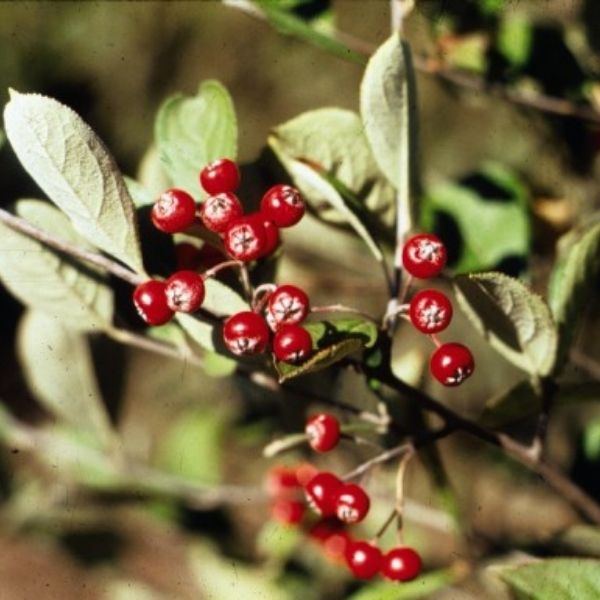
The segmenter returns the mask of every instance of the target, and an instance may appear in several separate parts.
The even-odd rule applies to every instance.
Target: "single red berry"
[[[260,257],[266,257],[273,253],[280,244],[280,238],[279,229],[272,221],[264,219],[260,212],[262,223],[265,230],[266,238],[266,243],[262,253]]]
[[[204,299],[205,293],[204,281],[201,275],[194,271],[184,270],[175,273],[167,279],[165,291],[168,305],[170,309],[177,312],[192,313],[199,309]]]
[[[322,519],[315,524],[308,532],[309,537],[321,546],[327,558],[334,562],[344,562],[346,551],[349,544],[353,541],[351,535],[344,529],[344,525],[338,521],[333,519]]]
[[[282,325],[297,324],[303,322],[310,310],[310,302],[306,293],[298,287],[291,285],[281,285],[270,295],[267,304],[265,311],[265,315],[267,322],[273,331],[277,331]]]
[[[299,191],[293,187],[281,184],[272,187],[266,192],[261,201],[261,212],[263,212],[266,218],[274,222],[277,226],[282,228],[289,227],[297,223],[303,217],[305,210],[305,206],[304,201]]]
[[[240,355],[250,355],[262,353],[266,348],[268,344],[270,335],[268,327],[264,319],[259,315],[250,311],[245,311],[236,314],[230,317],[225,321],[223,329],[223,338],[226,346],[233,354]]]
[[[204,243],[199,252],[199,264],[200,268],[207,270],[225,261],[227,257],[223,252],[208,243]]]
[[[231,223],[243,215],[243,208],[238,198],[234,193],[224,192],[213,196],[209,196],[202,204],[200,210],[200,217],[205,227],[209,230],[218,233],[224,232]]]
[[[399,547],[393,549],[384,555],[382,560],[381,571],[384,577],[393,581],[399,581],[406,582],[414,579],[420,574],[422,567],[422,562],[418,553],[410,547]]]
[[[446,249],[443,243],[437,236],[430,234],[420,234],[409,239],[404,245],[402,255],[403,265],[410,274],[418,278],[429,278],[437,276],[443,269],[446,263],[447,257]]]
[[[356,578],[363,579],[371,579],[380,572],[382,561],[382,552],[375,546],[366,541],[361,540],[352,542],[348,546],[346,553],[346,563]]]
[[[355,484],[344,484],[338,491],[336,499],[336,516],[342,521],[349,524],[357,523],[363,520],[366,516],[370,507],[370,501],[369,497],[362,487]]]
[[[200,264],[200,249],[193,244],[186,242],[180,242],[175,245],[175,253],[177,269],[180,270],[196,270]]]
[[[202,169],[200,173],[200,182],[202,187],[207,193],[212,195],[217,194],[235,192],[239,185],[240,181],[240,174],[237,165],[231,160],[223,158],[212,162]]]
[[[299,494],[300,483],[297,477],[297,473],[295,469],[289,468],[281,465],[277,465],[269,470],[265,479],[265,489],[268,496],[272,498],[294,498]]]
[[[169,321],[173,316],[173,312],[168,305],[165,290],[166,286],[164,282],[156,280],[149,280],[135,287],[133,295],[133,301],[138,313],[143,320],[150,325],[161,325]]]
[[[285,525],[295,525],[301,522],[305,511],[305,504],[302,502],[286,499],[278,499],[271,505],[271,515],[274,520]]]
[[[162,193],[151,209],[151,219],[156,228],[163,232],[172,234],[183,231],[194,223],[196,211],[196,205],[193,197],[183,190],[177,189],[170,189]]]
[[[312,350],[312,339],[307,330],[298,325],[292,324],[281,327],[274,337],[273,342],[273,350],[276,360],[289,363],[299,363],[306,359],[310,354]]]
[[[296,477],[300,486],[305,487],[308,482],[318,473],[318,469],[313,465],[309,463],[302,463],[296,467],[295,471]]]
[[[437,348],[433,354],[430,361],[430,369],[433,376],[442,384],[448,386],[455,386],[460,384],[471,375],[474,369],[474,359],[472,354],[466,346],[458,343],[446,343]]]
[[[226,250],[231,258],[245,262],[255,260],[261,256],[267,243],[267,235],[264,226],[260,220],[256,219],[252,214],[248,216],[239,218],[228,226],[224,233],[224,243]]]
[[[307,421],[305,428],[305,432],[308,438],[309,444],[314,451],[321,452],[328,452],[338,445],[340,437],[340,424],[335,416],[324,413],[311,416]]]
[[[305,489],[306,497],[310,507],[318,514],[325,517],[335,515],[335,503],[338,489],[344,484],[333,474],[328,472],[319,472],[306,484]]]
[[[450,323],[453,313],[452,305],[449,299],[442,293],[436,290],[430,289],[426,289],[416,293],[411,300],[410,305],[409,313],[412,324],[420,331],[427,334],[432,334],[437,333],[445,329]]]

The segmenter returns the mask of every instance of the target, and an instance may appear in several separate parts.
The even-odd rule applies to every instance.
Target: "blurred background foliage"
[[[583,526],[568,505],[537,480],[473,440],[455,437],[439,444],[446,480],[442,494],[427,472],[433,458],[428,453],[411,465],[407,487],[407,540],[421,550],[430,573],[413,586],[357,585],[296,532],[271,524],[265,502],[199,503],[192,492],[202,485],[229,484],[259,488],[271,461],[262,458],[261,448],[274,437],[299,429],[308,406],[293,391],[277,396],[239,379],[213,378],[190,366],[94,337],[86,364],[72,360],[83,353],[76,333],[67,348],[51,346],[51,328],[32,315],[19,323],[23,308],[5,292],[0,297],[1,432],[4,441],[0,464],[0,597],[129,600],[206,598],[331,599],[433,598],[437,600],[508,598],[507,588],[475,559],[484,555],[491,564],[519,560],[523,553],[554,555],[570,549],[587,556],[600,556],[599,531]],[[134,176],[152,140],[155,113],[166,96],[179,92],[194,94],[200,81],[215,77],[232,93],[238,120],[240,161],[258,162],[258,178],[265,183],[273,177],[273,158],[264,149],[271,130],[305,111],[328,106],[357,110],[362,54],[350,61],[277,31],[300,22],[328,36],[335,26],[374,48],[389,35],[389,4],[382,0],[285,0],[263,4],[276,28],[218,2],[0,3],[0,99],[8,101],[7,87],[53,96],[79,113],[105,141],[125,174]],[[423,227],[441,232],[450,245],[450,266],[458,272],[493,268],[524,277],[537,290],[545,289],[557,239],[574,225],[585,221],[600,207],[600,119],[556,115],[440,78],[420,73],[418,81]],[[467,81],[532,97],[546,93],[591,111],[600,109],[600,9],[596,0],[419,0],[405,27],[416,54],[458,71]],[[312,217],[288,235],[277,279],[303,285],[317,304],[339,302],[377,313],[385,303],[385,286],[361,242],[347,232]],[[458,395],[435,389],[422,370],[428,343],[406,326],[396,340],[395,370],[410,382],[431,388],[458,409],[476,418],[485,411],[484,401],[519,382],[519,373],[480,339],[459,314],[448,334],[470,342],[478,359],[479,373]],[[550,433],[550,453],[586,490],[600,499],[600,408],[580,395],[556,408]],[[68,398],[98,398],[107,408],[126,453],[139,467],[125,472],[107,459],[75,414],[73,429],[60,405]],[[7,145],[0,142],[0,200],[5,206],[19,198],[42,197]],[[351,374],[307,376],[299,386],[374,409],[376,401]],[[384,520],[393,498],[393,473],[382,469],[368,481],[376,506],[362,530],[368,535]],[[576,383],[599,371],[600,337],[582,334],[575,349],[581,361],[566,374]],[[348,445],[319,463],[342,472],[369,456],[369,449]],[[52,390],[36,388],[35,372],[50,366],[61,375]],[[30,336],[48,342],[35,356],[14,350]],[[598,331],[599,302],[587,307],[583,332]],[[411,428],[419,421],[413,406],[393,406]],[[533,423],[525,417],[511,432],[526,439]],[[301,450],[285,456],[284,463],[313,458]]]

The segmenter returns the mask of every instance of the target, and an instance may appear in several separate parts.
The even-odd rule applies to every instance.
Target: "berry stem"
[[[275,440],[269,443],[263,450],[263,456],[267,458],[271,458],[285,451],[301,445],[307,442],[308,438],[305,433],[292,434],[280,439]]]
[[[436,334],[431,334],[428,336],[436,347],[436,348],[440,348],[442,346],[442,342],[441,342]]]
[[[260,313],[264,307],[270,295],[277,289],[277,285],[272,283],[265,283],[267,284],[262,284],[255,288],[253,295],[252,301],[251,305],[254,312]]]
[[[311,307],[311,312],[314,313],[346,313],[355,314],[360,316],[374,323],[378,323],[376,319],[370,315],[357,309],[340,304],[334,304],[330,305],[320,306]]]
[[[396,508],[394,507],[390,514],[376,533],[373,540],[376,544],[385,533],[393,521],[397,514]]]
[[[243,263],[241,263],[240,270],[240,277],[242,285],[246,298],[250,303],[253,296],[253,288],[251,284],[248,270],[247,266]]]
[[[239,261],[231,260],[220,263],[209,269],[202,274],[203,279],[207,279],[213,277],[218,273],[223,270],[234,267],[241,269],[244,265]]]
[[[415,453],[415,449],[412,445],[401,457],[399,463],[396,476],[395,511],[397,515],[397,524],[398,540],[401,546],[404,542],[403,537],[403,525],[404,503],[404,485],[406,469],[411,459]]]
[[[134,286],[136,286],[147,280],[147,276],[138,274],[123,266],[119,263],[103,255],[87,250],[56,237],[33,225],[27,221],[19,217],[12,214],[4,209],[0,209],[0,221],[8,226],[12,229],[33,238],[58,251],[82,260],[86,262],[94,265],[104,270]]]

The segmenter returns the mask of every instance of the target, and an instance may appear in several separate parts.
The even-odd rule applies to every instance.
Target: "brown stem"
[[[96,266],[108,272],[134,286],[136,286],[147,280],[147,277],[138,274],[123,266],[119,263],[103,255],[87,250],[56,237],[36,227],[25,220],[12,214],[4,209],[0,209],[0,221],[15,230],[39,241],[45,245],[63,253],[70,255]]]
[[[375,318],[368,314],[357,309],[340,304],[333,304],[331,305],[317,306],[311,307],[311,313],[330,313],[335,312],[340,313],[355,314],[364,318],[376,324],[379,322]]]
[[[552,378],[545,378],[540,383],[541,410],[537,421],[535,434],[531,444],[530,451],[534,458],[539,459],[543,457],[545,443],[550,416],[558,386]]]

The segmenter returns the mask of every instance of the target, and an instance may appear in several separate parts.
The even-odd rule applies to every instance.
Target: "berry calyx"
[[[402,257],[403,265],[410,274],[418,278],[430,278],[439,275],[446,263],[447,257],[446,249],[442,241],[436,236],[432,234],[419,234],[409,239],[405,244],[403,248]]]
[[[353,575],[360,579],[370,579],[379,573],[382,562],[382,554],[379,548],[365,541],[360,540],[352,542],[348,545],[346,552],[346,562]]]
[[[391,550],[383,556],[381,568],[381,572],[384,577],[393,581],[399,581],[406,582],[414,579],[420,574],[422,567],[422,562],[418,553],[410,547],[399,547]]]
[[[363,520],[369,511],[370,505],[370,500],[363,488],[355,484],[344,484],[338,491],[336,502],[336,516],[342,521],[349,524],[357,523]]]
[[[335,475],[329,472],[319,472],[305,485],[305,493],[309,506],[318,514],[325,517],[335,515],[337,491],[343,484]]]
[[[224,158],[210,163],[201,170],[200,175],[200,182],[203,189],[210,195],[235,192],[239,185],[240,181],[240,174],[237,165],[231,160]]]
[[[412,324],[420,331],[427,334],[432,334],[437,333],[445,329],[449,324],[452,318],[453,310],[450,300],[442,293],[436,290],[430,289],[425,289],[415,294],[410,303],[409,314]]]
[[[205,227],[211,231],[218,233],[224,232],[231,223],[243,215],[243,208],[239,200],[235,194],[227,192],[223,192],[216,195],[210,196],[202,203],[200,210],[200,217]]]
[[[271,515],[274,520],[285,525],[295,525],[301,522],[304,515],[305,509],[304,503],[298,501],[286,499],[279,499],[274,502],[271,507]]]
[[[202,304],[205,296],[205,288],[203,279],[201,275],[194,271],[188,270],[183,270],[175,273],[166,280],[165,292],[168,306],[172,311],[188,313],[192,313],[198,310]]]
[[[233,354],[240,355],[252,355],[264,352],[268,344],[270,332],[264,319],[259,315],[250,311],[245,311],[236,314],[228,318],[225,322],[223,329],[223,337],[225,345]]]
[[[321,413],[310,417],[307,421],[305,428],[305,432],[308,438],[308,442],[312,449],[318,452],[328,452],[338,445],[340,437],[340,424],[335,416],[325,413]]]
[[[260,207],[265,217],[275,223],[277,226],[282,228],[289,227],[297,223],[303,217],[305,210],[305,206],[304,201],[299,191],[290,185],[280,184],[274,186],[268,190],[262,198]]]
[[[307,330],[298,325],[293,324],[282,326],[275,335],[273,342],[273,350],[276,360],[289,363],[298,363],[308,358],[312,350],[312,339]]]
[[[267,474],[265,480],[265,490],[268,496],[272,498],[293,498],[297,496],[299,491],[300,483],[298,479],[296,470],[283,466],[279,465],[270,469]]]
[[[170,189],[162,193],[151,209],[151,219],[156,228],[165,233],[177,233],[183,231],[189,227],[194,223],[196,210],[196,205],[193,197],[183,190],[177,189]]]
[[[274,332],[284,325],[298,324],[304,321],[310,309],[310,302],[306,293],[298,287],[291,285],[283,285],[278,287],[269,297],[265,312],[266,321]]]
[[[248,262],[259,258],[262,254],[267,243],[266,231],[262,222],[253,216],[246,216],[238,219],[231,223],[224,232],[224,244],[227,252],[231,258],[244,262]]]
[[[173,311],[168,307],[165,290],[166,286],[164,282],[156,280],[149,280],[136,287],[133,293],[133,300],[135,308],[142,319],[147,323],[154,326],[161,325],[169,321],[173,316]]]
[[[433,376],[441,383],[446,386],[456,386],[460,384],[471,375],[474,369],[474,359],[472,354],[466,346],[458,343],[446,343],[437,348],[430,360],[430,370]]]

